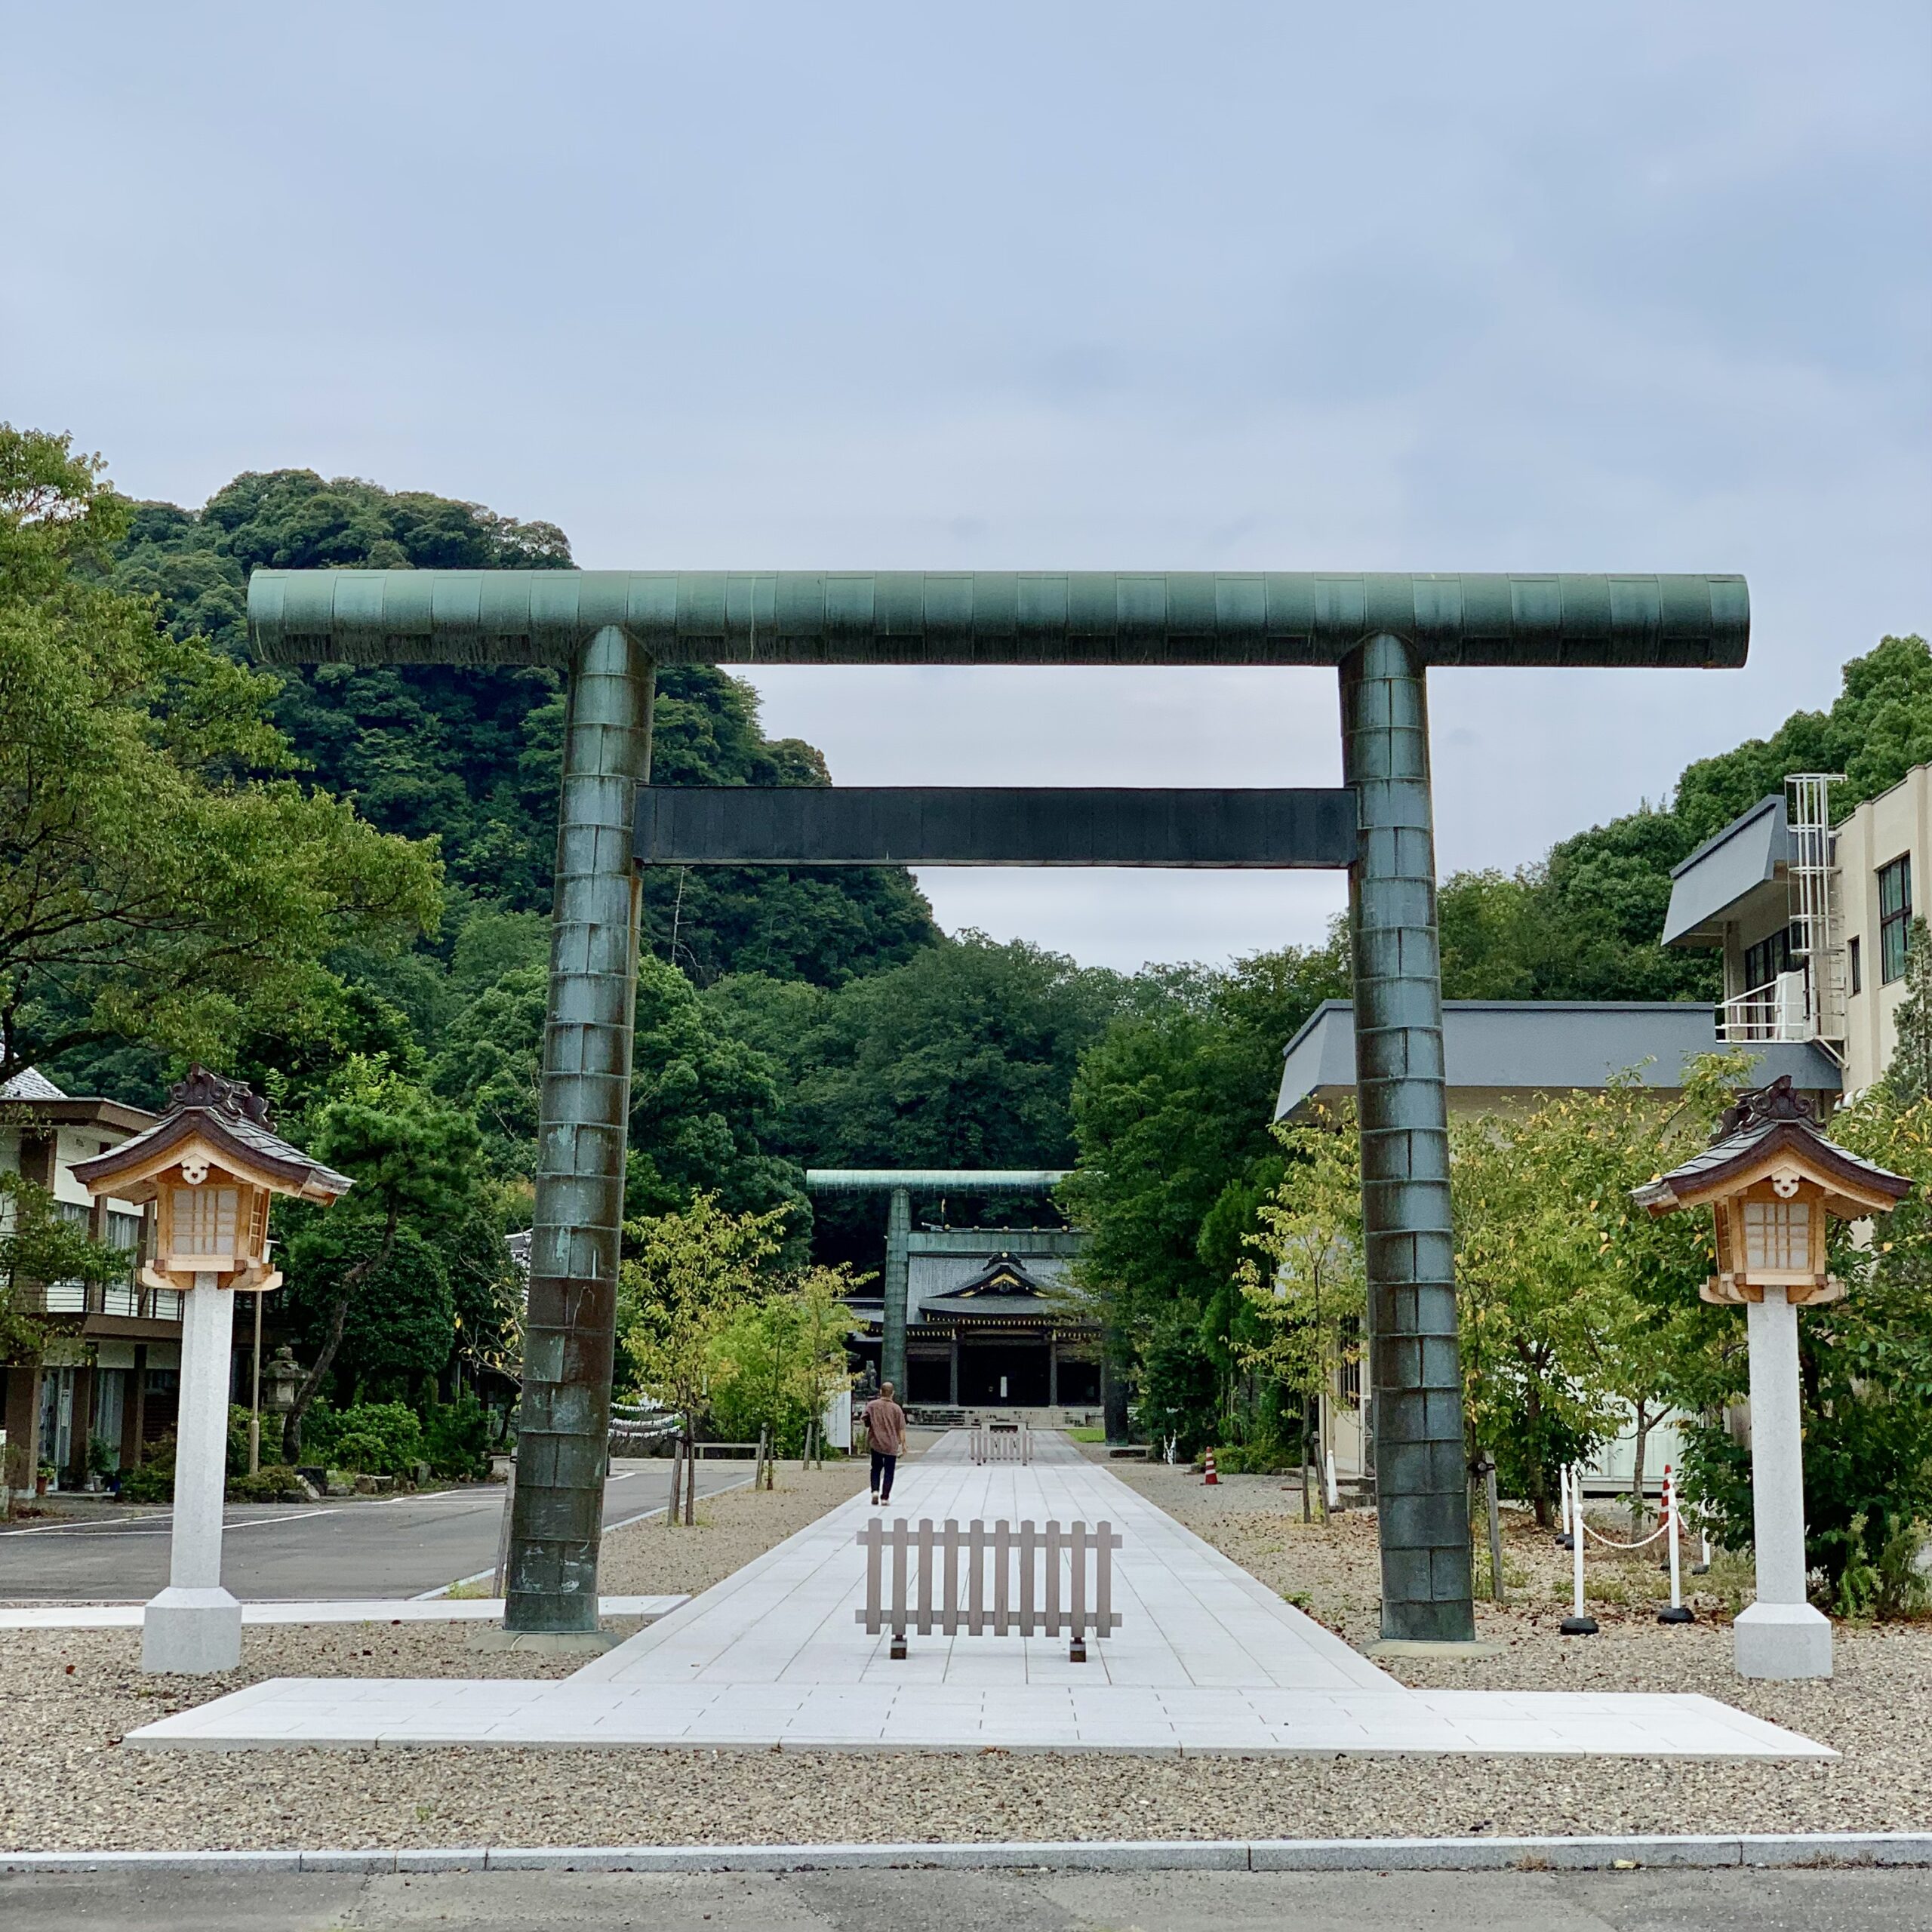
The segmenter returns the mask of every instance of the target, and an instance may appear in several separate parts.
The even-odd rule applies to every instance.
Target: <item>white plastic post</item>
[[[1734,1663],[1741,1675],[1771,1680],[1829,1677],[1832,1669],[1831,1624],[1807,1600],[1797,1312],[1780,1286],[1766,1286],[1761,1301],[1747,1304],[1757,1600],[1739,1614],[1734,1626]]]
[[[184,1294],[169,1586],[145,1606],[142,1668],[146,1672],[206,1674],[233,1669],[241,1660],[241,1605],[220,1583],[233,1298],[213,1272],[198,1272],[193,1288]]]
[[[1327,1503],[1331,1512],[1339,1509],[1339,1494],[1334,1454],[1331,1449],[1325,1452],[1324,1477]]]
[[[1675,1611],[1681,1607],[1678,1521],[1675,1479],[1670,1466],[1666,1464],[1664,1474],[1663,1499],[1667,1519],[1671,1607]]]
[[[1574,1527],[1572,1519],[1569,1482],[1570,1472],[1567,1466],[1560,1473],[1560,1500],[1561,1535],[1574,1540]]]
[[[1585,1618],[1584,1542],[1580,1468],[1573,1467],[1567,1472],[1566,1503],[1572,1537],[1574,1615],[1579,1620]]]

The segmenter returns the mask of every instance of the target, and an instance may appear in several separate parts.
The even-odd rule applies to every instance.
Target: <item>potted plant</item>
[[[56,1475],[55,1467],[52,1463],[44,1461],[38,1465],[36,1473],[36,1494],[38,1497],[45,1495]]]

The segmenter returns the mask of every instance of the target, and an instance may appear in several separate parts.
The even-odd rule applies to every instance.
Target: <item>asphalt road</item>
[[[63,1874],[0,1878],[0,1923],[17,1932],[307,1932],[440,1926],[482,1932],[594,1927],[604,1932],[1906,1932],[1932,1925],[1932,1874],[1924,1871],[1733,1871],[1575,1873],[1310,1874],[844,1872],[716,1877],[507,1872],[365,1878],[348,1875]]]
[[[506,1488],[498,1485],[308,1505],[236,1506],[226,1512],[223,1567],[226,1586],[245,1601],[297,1601],[416,1596],[492,1567],[497,1558]],[[145,1601],[167,1583],[171,1516],[165,1510],[134,1515],[110,1509],[88,1522],[29,1522],[0,1527],[0,1601]],[[606,1530],[665,1506],[671,1463],[664,1460],[618,1463],[606,1486],[604,1522]],[[710,1495],[749,1479],[749,1462],[700,1460],[699,1494]]]

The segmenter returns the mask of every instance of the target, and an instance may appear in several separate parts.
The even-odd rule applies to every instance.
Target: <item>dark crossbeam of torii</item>
[[[636,811],[649,777],[651,702],[656,663],[1333,666],[1340,675],[1344,783],[1355,808],[1354,837],[1337,851],[1332,805],[1318,793],[1263,794],[1201,810],[1221,826],[1193,858],[1165,806],[1118,804],[1143,823],[1137,849],[1093,803],[1073,836],[1037,808],[947,808],[888,801],[878,821],[908,863],[1348,864],[1384,1635],[1411,1640],[1466,1640],[1473,1635],[1465,1450],[1450,1211],[1425,681],[1428,666],[1737,667],[1748,650],[1749,597],[1738,576],[1530,574],[258,571],[249,585],[250,638],[262,661],[557,666],[569,675],[521,1417],[505,1626],[583,1641],[593,1632],[623,1180],[638,920],[633,835],[651,855],[709,843],[708,863],[756,861],[725,850],[738,833],[765,840],[765,863],[852,862],[866,826],[841,806],[801,805],[793,822],[742,817],[734,827]]]

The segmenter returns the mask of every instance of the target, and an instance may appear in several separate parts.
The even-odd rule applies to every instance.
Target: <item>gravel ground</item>
[[[1591,1558],[1592,1575],[1634,1601],[1593,1602],[1603,1635],[1565,1641],[1555,1635],[1567,1557],[1525,1521],[1512,1527],[1505,1571],[1519,1604],[1481,1611],[1481,1634],[1507,1646],[1502,1655],[1456,1663],[1391,1662],[1405,1682],[1499,1687],[1703,1690],[1836,1746],[1839,1761],[1790,1764],[1494,1758],[1173,1759],[994,1752],[880,1758],[752,1752],[300,1752],[180,1755],[115,1749],[122,1732],[167,1711],[270,1674],[529,1674],[542,1660],[469,1652],[460,1633],[429,1629],[247,1632],[243,1669],[229,1680],[143,1680],[133,1632],[8,1633],[0,1651],[0,1695],[11,1718],[0,1740],[0,1844],[10,1848],[780,1841],[1125,1836],[1149,1838],[1925,1829],[1932,1820],[1932,1631],[1839,1631],[1837,1677],[1828,1684],[1751,1686],[1730,1673],[1727,1611],[1713,1595],[1692,1627],[1657,1626],[1651,1601],[1663,1580],[1640,1559]],[[1232,1478],[1211,1492],[1180,1471],[1115,1467],[1126,1479],[1269,1583],[1359,1641],[1373,1635],[1376,1545],[1372,1518],[1346,1516],[1331,1529],[1300,1524],[1298,1497],[1270,1478]],[[690,1537],[650,1522],[611,1539],[610,1588],[626,1591],[700,1589],[853,1491],[855,1471],[800,1477],[771,1497],[734,1491],[701,1506],[710,1525]]]
[[[695,1594],[713,1585],[864,1487],[866,1469],[855,1463],[841,1463],[817,1471],[780,1467],[773,1491],[754,1494],[749,1487],[726,1491],[698,1501],[694,1525],[670,1527],[660,1517],[606,1537],[600,1569],[600,1588],[604,1595]]]

